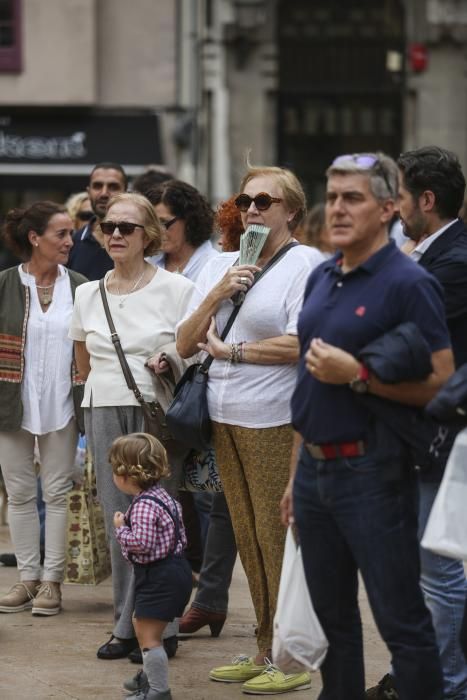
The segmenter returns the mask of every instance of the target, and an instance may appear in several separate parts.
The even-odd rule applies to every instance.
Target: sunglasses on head
[[[392,189],[390,185],[384,168],[379,157],[372,154],[360,154],[350,154],[338,156],[332,163],[330,167],[338,167],[344,163],[350,161],[356,164],[359,169],[366,170],[376,169],[383,179],[388,189],[389,193],[391,193]]]
[[[100,223],[100,227],[103,234],[111,236],[114,232],[117,227],[121,236],[126,236],[132,234],[137,227],[144,229],[144,226],[137,224],[129,222],[117,222],[105,221]]]
[[[243,212],[247,212],[250,207],[252,202],[254,202],[255,206],[258,211],[265,211],[269,209],[273,203],[278,203],[282,201],[282,198],[271,197],[268,193],[262,192],[253,197],[253,198],[246,194],[242,194],[238,195],[234,202],[236,207]]]
[[[93,218],[94,214],[93,211],[82,211],[77,213],[77,218],[82,221],[89,221]]]

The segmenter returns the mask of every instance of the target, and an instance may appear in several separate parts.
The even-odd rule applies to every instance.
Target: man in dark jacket
[[[98,223],[104,219],[108,203],[112,196],[127,191],[127,177],[121,165],[110,162],[104,162],[96,165],[91,172],[89,184],[87,188],[92,208],[95,215],[87,225],[75,232],[73,236],[73,247],[71,251],[68,264],[69,268],[83,274],[90,280],[97,280],[103,277],[107,271],[113,269],[113,262],[96,236]]]
[[[402,248],[416,262],[436,277],[443,287],[447,320],[456,367],[467,362],[467,228],[457,215],[464,199],[465,181],[459,161],[453,153],[437,147],[426,147],[400,155],[398,162],[400,178],[399,197],[400,215],[405,235],[410,239]],[[433,620],[442,662],[446,698],[454,700],[467,700],[467,666],[460,647],[459,638],[467,586],[462,562],[441,556],[421,548],[421,583]],[[457,431],[450,429],[442,449],[443,457],[436,468],[419,473],[419,536],[422,536],[439,486],[447,457]],[[396,699],[393,676],[387,674],[376,687],[367,691],[367,700]]]
[[[402,154],[398,160],[400,175],[400,214],[405,234],[411,239],[410,257],[436,277],[443,287],[447,321],[456,367],[467,362],[467,227],[457,215],[464,201],[465,180],[458,158],[447,150],[432,146]],[[421,549],[422,576],[421,581],[427,604],[432,614],[443,667],[446,697],[455,700],[467,700],[467,665],[460,648],[459,637],[467,590],[467,583],[462,563]],[[419,534],[423,534],[442,476],[443,469],[420,473],[420,495]],[[449,444],[453,443],[457,431],[453,429],[449,437]]]

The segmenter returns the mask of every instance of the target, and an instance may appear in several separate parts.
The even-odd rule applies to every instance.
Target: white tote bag
[[[273,662],[284,672],[291,673],[306,670],[314,671],[318,669],[324,660],[329,645],[313,608],[306,583],[300,547],[296,545],[290,526],[287,533],[279,588],[277,608],[274,620],[274,633],[272,649]]]
[[[421,544],[425,548],[451,558],[467,560],[467,429],[464,429],[457,437],[450,454],[442,481],[431,511]]]

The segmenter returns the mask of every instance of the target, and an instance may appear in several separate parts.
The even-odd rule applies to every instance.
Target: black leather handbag
[[[214,359],[212,356],[208,356],[203,362],[192,365],[187,369],[177,384],[174,391],[174,399],[166,413],[167,424],[174,438],[184,445],[198,451],[207,451],[211,445],[211,422],[208,409],[207,394],[208,370]],[[254,284],[269,270],[270,270],[289,249],[299,244],[292,242],[279,250],[262,270],[255,275]],[[237,305],[232,312],[220,337],[222,341],[225,339],[237,315],[241,309],[241,305]]]
[[[166,419],[168,427],[175,439],[188,447],[201,452],[209,449],[211,445],[211,422],[208,409],[207,394],[208,370],[214,359],[210,354],[202,363],[195,363],[188,367],[175,387],[173,400],[166,413]],[[221,340],[225,339],[241,307],[237,305],[232,312],[222,333]]]

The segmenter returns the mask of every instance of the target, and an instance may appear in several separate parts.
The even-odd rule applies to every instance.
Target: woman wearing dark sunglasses
[[[106,250],[114,263],[114,267],[104,278],[108,304],[125,355],[137,385],[147,402],[155,399],[154,386],[148,366],[157,374],[167,370],[163,352],[175,347],[175,327],[185,313],[193,288],[192,282],[179,275],[173,275],[146,262],[145,257],[160,249],[162,228],[149,201],[139,193],[118,194],[110,200],[104,220],[100,224]],[[137,645],[132,623],[133,603],[132,570],[123,559],[120,546],[114,537],[113,518],[115,511],[126,512],[131,500],[115,487],[107,455],[113,440],[120,435],[141,431],[143,427],[142,409],[132,391],[128,389],[111,337],[100,294],[98,280],[82,285],[82,291],[76,298],[69,336],[75,341],[76,358],[81,374],[87,378],[83,403],[87,438],[95,465],[98,495],[103,507],[110,544],[114,601],[115,624],[111,639],[98,650],[98,658],[111,659],[126,657]],[[177,481],[176,466],[172,462],[173,482]]]
[[[244,228],[256,224],[269,227],[270,231],[256,266],[235,264],[239,253],[224,253],[206,264],[199,276],[186,318],[178,330],[177,348],[182,357],[188,357],[201,348],[215,357],[209,371],[208,403],[213,426],[213,435],[219,469],[232,521],[239,553],[247,576],[258,622],[257,656],[238,656],[231,665],[213,669],[209,677],[216,681],[244,683],[245,692],[257,692],[256,678],[267,670],[268,690],[278,693],[310,686],[308,673],[285,676],[267,661],[271,656],[273,615],[275,611],[285,536],[279,517],[279,504],[287,481],[292,441],[289,404],[294,385],[298,358],[297,321],[306,281],[313,267],[322,261],[321,253],[305,246],[295,245],[253,286],[254,273],[268,263],[280,250],[294,241],[294,232],[304,217],[306,205],[303,189],[293,173],[278,167],[250,167],[241,182],[241,192],[236,198],[236,205],[240,211]],[[233,309],[231,298],[238,291],[247,292],[243,305],[224,343],[219,337]]]
[[[213,231],[214,214],[205,197],[195,188],[189,184],[178,180],[170,180],[163,183],[147,192],[146,196],[153,205],[163,227],[160,253],[150,259],[152,263],[169,271],[179,273],[194,281],[204,265],[209,259],[218,255],[218,251],[214,249],[210,241]]]
[[[163,227],[160,252],[148,259],[152,264],[174,273],[181,274],[194,282],[199,273],[208,260],[220,254],[213,247],[210,240],[213,234],[214,222],[214,213],[205,197],[193,186],[185,182],[172,178],[146,191],[145,195],[153,205],[156,213]],[[193,494],[189,492],[181,492],[180,495],[188,541],[186,555],[192,567],[194,578],[198,577],[202,564],[205,535],[209,526],[209,515],[211,495],[204,493]]]
[[[72,220],[74,230],[77,230],[81,228],[94,217],[94,212],[92,211],[91,204],[88,193],[84,191],[71,195],[66,201],[65,205],[69,215]]]

